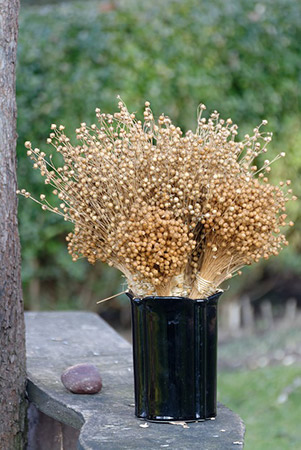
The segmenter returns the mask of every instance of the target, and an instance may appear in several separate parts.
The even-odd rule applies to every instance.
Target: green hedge
[[[19,152],[19,185],[37,194],[44,190],[41,179],[26,158],[23,144],[25,140],[32,140],[35,146],[42,147],[52,122],[65,124],[70,135],[81,121],[93,121],[95,106],[107,111],[116,110],[116,95],[120,94],[130,109],[140,112],[146,99],[151,101],[155,115],[165,112],[179,125],[186,129],[195,126],[197,104],[205,102],[209,109],[217,109],[225,116],[231,116],[244,131],[252,129],[263,117],[269,120],[271,130],[275,132],[275,151],[280,149],[289,154],[286,166],[290,178],[298,180],[301,164],[298,152],[301,135],[300,127],[301,73],[300,45],[301,39],[301,4],[295,0],[268,0],[263,3],[256,3],[245,0],[214,1],[206,0],[173,0],[145,2],[126,0],[122,2],[97,2],[65,3],[60,5],[25,7],[21,10],[17,80]],[[43,212],[35,205],[20,199],[20,230],[23,249],[23,275],[26,299],[31,299],[30,307],[35,307],[34,293],[38,292],[44,307],[66,307],[72,299],[73,306],[88,305],[100,296],[117,292],[121,278],[99,265],[94,270],[84,262],[72,263],[65,249],[64,237],[68,226],[58,218]],[[301,267],[297,251],[284,253],[290,262],[289,268]],[[300,216],[300,210],[294,207],[293,216]],[[300,247],[300,242],[295,232],[294,242]],[[38,274],[41,284],[32,281]],[[53,299],[61,299],[53,306]]]

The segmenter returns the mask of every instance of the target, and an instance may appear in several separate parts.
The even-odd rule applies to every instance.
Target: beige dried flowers
[[[272,162],[286,155],[282,153],[271,161],[266,159],[259,168],[254,163],[255,158],[266,153],[272,135],[262,131],[265,121],[242,141],[236,141],[237,127],[231,120],[223,120],[215,110],[207,121],[202,115],[205,105],[200,105],[196,132],[189,131],[185,134],[163,114],[155,122],[149,102],[145,103],[144,122],[139,121],[127,109],[123,102],[119,101],[119,111],[113,115],[96,110],[98,125],[82,123],[76,131],[77,145],[72,145],[62,126],[53,125],[47,142],[64,158],[61,167],[54,166],[52,154],[48,160],[45,153],[26,142],[27,154],[34,161],[33,168],[39,169],[47,184],[51,185],[60,202],[59,206],[52,206],[43,193],[37,201],[43,209],[55,212],[74,224],[74,231],[67,236],[68,249],[74,261],[85,256],[91,264],[100,260],[120,270],[127,279],[129,289],[137,296],[153,295],[166,296],[174,295],[201,298],[214,294],[221,283],[240,271],[242,267],[277,254],[287,242],[281,228],[294,223],[287,223],[285,211],[287,200],[294,199],[289,180],[276,186],[270,184],[268,178]],[[32,198],[23,188],[20,194]]]

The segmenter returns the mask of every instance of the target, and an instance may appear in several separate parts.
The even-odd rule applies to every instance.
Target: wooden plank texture
[[[155,449],[165,448],[182,450],[189,449],[215,450],[238,449],[243,447],[244,425],[239,417],[223,405],[218,405],[218,415],[216,419],[197,423],[189,423],[185,429],[182,425],[147,423],[136,418],[134,414],[134,401],[132,355],[132,347],[105,322],[95,314],[84,312],[32,312],[26,314],[27,343],[28,393],[29,399],[40,411],[58,421],[80,430],[78,448],[83,450],[110,449],[140,449],[144,448]],[[60,376],[64,369],[72,365],[86,362],[92,363],[99,368],[103,381],[103,389],[98,395],[78,395],[68,392],[61,383]]]

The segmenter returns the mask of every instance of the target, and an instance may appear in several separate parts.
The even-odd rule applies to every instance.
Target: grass
[[[252,371],[232,372],[219,372],[218,391],[219,400],[242,417],[246,426],[245,450],[296,450],[301,448],[301,429],[300,425],[301,413],[301,388],[295,388],[284,404],[276,401],[285,388],[293,383],[295,379],[301,377],[301,366],[295,365],[290,367],[280,366],[268,367]]]

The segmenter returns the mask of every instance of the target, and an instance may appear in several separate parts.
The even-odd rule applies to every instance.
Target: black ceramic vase
[[[152,296],[141,298],[136,298],[132,295],[128,294],[131,300],[135,390],[135,414],[140,418],[157,421],[192,421],[216,417],[216,385],[217,363],[217,302],[221,294],[219,292],[208,298],[195,300],[182,297],[158,297]]]

